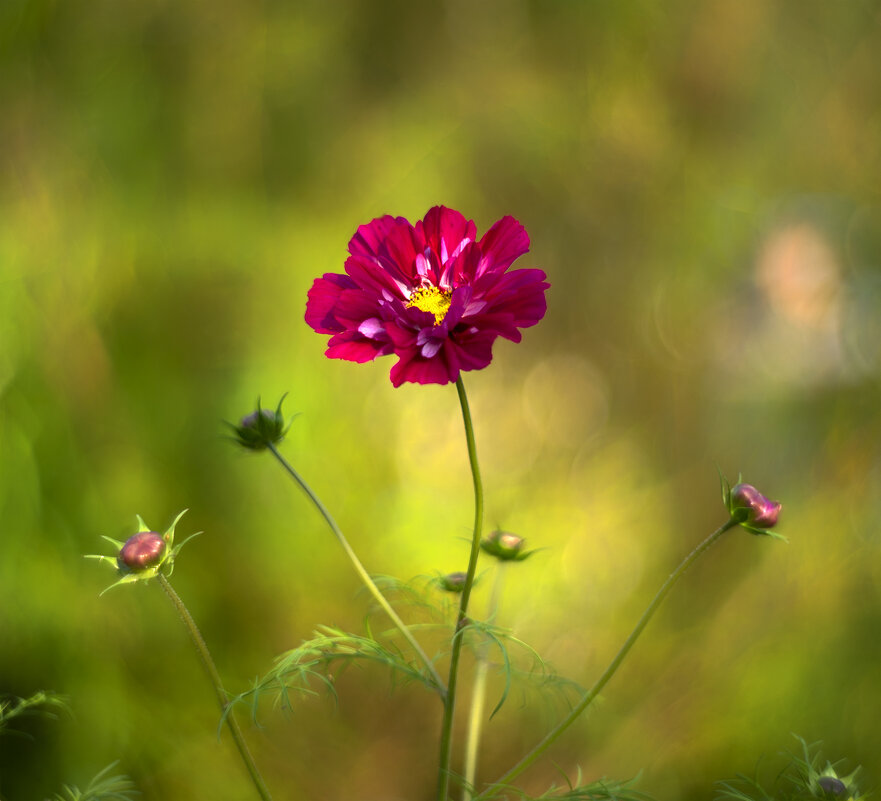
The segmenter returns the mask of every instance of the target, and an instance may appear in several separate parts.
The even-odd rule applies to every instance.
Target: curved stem
[[[203,665],[213,685],[221,711],[224,716],[232,737],[257,791],[263,801],[272,801],[269,791],[256,765],[232,711],[227,712],[228,698],[218,671],[205,642],[194,620],[183,602],[171,586],[167,578],[160,572],[157,577],[159,583],[175,607],[188,632]]]
[[[511,782],[537,760],[590,705],[614,675],[657,609],[676,583],[694,562],[718,540],[724,532],[739,524],[733,520],[729,520],[704,540],[685,558],[664,583],[643,613],[637,624],[612,661],[598,680],[583,696],[567,717],[550,732],[511,769],[485,790],[475,797],[473,801],[480,801]]]
[[[345,552],[362,582],[377,602],[408,642],[425,665],[442,700],[445,700],[447,692],[444,684],[432,661],[420,646],[407,626],[396,613],[364,567],[328,510],[300,475],[279,452],[272,443],[267,446],[280,464],[306,494],[325,520]]]
[[[474,791],[479,748],[484,718],[489,663],[488,656],[488,645],[485,641],[478,649],[476,668],[466,743],[466,755],[464,779],[463,801],[471,801]],[[499,560],[496,569],[496,573],[488,609],[488,620],[493,621],[497,614],[501,596],[506,562]]]
[[[437,801],[448,801],[452,737],[452,727],[454,714],[459,662],[464,639],[463,630],[468,623],[467,610],[475,575],[481,540],[483,512],[483,491],[477,456],[472,420],[463,381],[460,374],[456,384],[462,413],[469,459],[472,475],[475,500],[475,517],[469,562],[457,617],[456,628],[452,643],[449,674],[441,733]]]

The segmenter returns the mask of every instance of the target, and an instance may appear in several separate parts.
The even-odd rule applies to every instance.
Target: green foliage
[[[522,688],[561,695],[570,706],[570,696],[582,693],[583,689],[578,683],[557,674],[533,647],[515,636],[512,630],[472,618],[470,624],[459,633],[465,637],[465,646],[478,655],[489,646],[489,651],[481,654],[491,669],[503,678],[504,685],[502,694],[492,711],[491,718],[501,709],[512,689],[519,684]],[[438,576],[418,576],[406,582],[391,576],[374,576],[374,580],[388,598],[393,598],[396,606],[404,605],[415,612],[421,612],[428,622],[409,626],[413,629],[441,628],[447,630],[453,625],[458,607],[458,597],[450,593],[438,590],[441,585]],[[383,639],[397,634],[393,628],[380,632]],[[379,611],[379,606],[373,605],[371,611]]]
[[[52,801],[130,801],[139,794],[131,780],[126,775],[108,775],[118,763],[114,762],[106,767],[93,777],[86,789],[82,791],[76,786],[66,785],[61,793],[54,795]]]
[[[4,700],[0,700],[0,735],[9,734],[22,734],[17,730],[10,728],[9,723],[17,717],[36,715],[52,718],[57,718],[56,711],[68,709],[67,701],[65,697],[51,692],[39,691],[27,698],[14,697]]]
[[[758,779],[758,766],[754,777],[738,774],[734,780],[718,782],[716,801],[807,801],[811,799],[840,799],[844,801],[862,801],[869,798],[869,794],[859,790],[857,783],[860,767],[845,775],[839,773],[842,761],[831,763],[827,761],[823,768],[819,743],[808,744],[798,736],[801,747],[801,754],[785,753],[789,763],[778,774],[769,789]]]
[[[421,575],[407,581],[388,575],[371,575],[372,578],[385,597],[391,601],[395,607],[403,606],[416,613],[422,613],[428,621],[446,626],[451,624],[455,615],[458,603],[451,603],[451,596],[445,592],[438,593],[441,578]],[[374,602],[370,604],[370,613],[384,614],[379,605]],[[361,594],[367,593],[362,587]]]
[[[334,679],[355,662],[371,662],[389,668],[393,681],[418,682],[433,690],[437,689],[432,677],[425,672],[417,660],[408,658],[394,646],[385,646],[369,635],[365,636],[349,633],[337,628],[321,626],[310,640],[278,657],[272,670],[253,684],[252,689],[233,698],[227,708],[226,715],[236,704],[248,702],[256,719],[259,702],[267,695],[274,696],[276,704],[286,711],[292,708],[290,692],[314,694],[313,684],[322,685],[336,698]],[[338,673],[330,672],[335,667]]]
[[[631,788],[637,778],[625,781],[619,781],[602,778],[586,784],[581,784],[582,778],[580,770],[574,783],[564,776],[565,786],[552,785],[546,792],[539,796],[532,796],[515,787],[505,787],[498,793],[481,797],[489,801],[516,798],[522,801],[651,801],[651,796]]]
[[[52,801],[131,801],[137,793],[131,780],[126,775],[108,775],[118,762],[113,762],[93,777],[86,789],[82,791],[75,785],[65,785],[62,792],[54,795]],[[39,690],[27,698],[16,697],[0,701],[0,734],[23,734],[9,726],[11,720],[28,716],[40,716],[56,719],[57,711],[69,709],[67,699],[59,694]]]
[[[519,683],[522,687],[562,695],[569,704],[568,695],[580,695],[584,690],[578,683],[564,677],[559,676],[534,648],[515,636],[510,630],[485,622],[472,620],[470,625],[459,633],[475,648],[481,648],[480,640],[492,646],[492,651],[485,656],[491,668],[504,678],[504,686],[501,696],[490,714],[491,719],[501,709],[515,683]],[[530,660],[528,667],[520,667],[521,658],[512,657],[511,647],[516,648]],[[497,656],[496,660],[492,659],[494,652]]]

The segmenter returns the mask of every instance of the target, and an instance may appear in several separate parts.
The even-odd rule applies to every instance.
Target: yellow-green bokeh
[[[324,341],[303,323],[306,290],[318,274],[340,271],[355,227],[385,212],[417,219],[438,202],[460,209],[484,230],[505,213],[520,219],[533,241],[520,266],[542,266],[551,281],[547,318],[518,344],[498,342],[490,369],[466,375],[484,473],[488,524],[518,532],[541,552],[509,571],[501,619],[566,675],[587,686],[607,664],[655,589],[688,550],[722,521],[715,466],[783,501],[787,546],[734,531],[685,578],[592,712],[523,781],[536,792],[582,767],[586,778],[642,776],[639,787],[661,799],[707,799],[714,780],[752,769],[761,755],[795,746],[791,731],[864,765],[871,781],[881,782],[877,666],[881,644],[881,413],[880,4],[876,2],[508,0],[251,2],[247,0],[5,0],[0,11],[0,691],[22,696],[44,688],[69,695],[73,716],[28,724],[34,741],[0,738],[0,795],[11,800],[47,797],[118,759],[148,799],[247,799],[247,779],[225,738],[218,744],[214,700],[168,602],[154,586],[123,587],[96,598],[114,576],[81,556],[135,531],[135,513],[160,531],[186,506],[177,534],[205,531],[182,552],[174,577],[232,689],[240,690],[321,622],[361,631],[367,600],[320,518],[269,458],[236,452],[222,423],[287,394],[286,412],[299,412],[283,450],[334,513],[370,571],[404,577],[463,569],[472,515],[471,483],[454,388],[390,385],[388,359],[362,366],[324,359]],[[340,679],[338,700],[306,699],[289,720],[269,709],[249,736],[269,783],[282,798],[430,799],[433,787],[440,705],[414,686],[390,692],[386,674],[368,669]],[[496,778],[565,709],[560,699],[515,695],[488,727],[482,778]],[[477,587],[475,614],[485,605],[488,581]]]

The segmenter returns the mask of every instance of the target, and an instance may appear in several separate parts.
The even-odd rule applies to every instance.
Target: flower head
[[[165,575],[171,575],[176,557],[183,545],[201,532],[194,533],[175,546],[174,541],[175,527],[187,510],[182,510],[163,534],[151,530],[140,516],[136,516],[139,528],[137,532],[128,538],[124,543],[106,536],[102,537],[117,549],[117,556],[99,555],[88,555],[87,558],[94,558],[112,565],[116,568],[119,576],[116,582],[107,587],[102,593],[120,584],[146,580],[154,577],[161,572]]]
[[[492,362],[492,345],[498,335],[519,343],[522,329],[537,324],[546,313],[546,274],[540,269],[508,270],[512,263],[529,249],[529,238],[523,226],[509,215],[500,219],[477,241],[476,225],[457,211],[440,206],[430,209],[423,220],[411,225],[405,218],[386,216],[361,226],[350,242],[344,274],[328,273],[315,280],[308,294],[305,321],[318,333],[330,335],[326,356],[363,363],[391,353],[399,357],[389,374],[394,387],[406,382],[443,384],[456,381],[461,371],[480,369]]]

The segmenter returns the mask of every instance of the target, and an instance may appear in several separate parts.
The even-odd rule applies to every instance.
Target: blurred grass
[[[547,549],[519,567],[505,598],[504,619],[566,674],[587,685],[605,665],[654,589],[691,545],[720,522],[715,464],[783,501],[788,547],[733,534],[684,581],[597,708],[553,753],[562,769],[625,778],[645,769],[640,788],[663,798],[704,799],[712,781],[752,767],[760,754],[790,747],[791,730],[859,763],[877,785],[879,604],[879,387],[881,273],[879,3],[751,0],[583,2],[326,3],[7,0],[0,10],[0,690],[22,696],[50,688],[71,698],[72,717],[33,725],[34,740],[0,740],[0,792],[11,801],[48,796],[117,759],[148,798],[247,798],[244,773],[216,741],[213,699],[159,588],[123,588],[96,600],[112,577],[80,557],[133,530],[135,512],[159,529],[188,506],[180,532],[206,530],[184,553],[175,577],[234,691],[323,621],[357,630],[365,609],[354,578],[314,513],[270,461],[234,452],[221,424],[287,392],[295,421],[285,451],[328,504],[372,571],[403,576],[461,569],[471,518],[470,480],[452,388],[390,387],[387,361],[361,367],[323,359],[323,342],[303,322],[305,294],[317,274],[340,270],[355,226],[386,212],[417,219],[436,202],[459,208],[483,229],[508,212],[526,224],[534,249],[518,266],[542,266],[551,280],[548,316],[517,345],[498,343],[490,369],[467,376],[487,489],[487,518]],[[269,714],[252,742],[278,797],[429,798],[439,710],[414,687],[388,695],[384,675],[347,675],[339,703],[308,701],[290,723]],[[489,725],[484,776],[504,771],[560,708],[511,704]],[[559,778],[548,759],[525,778],[538,791]]]

